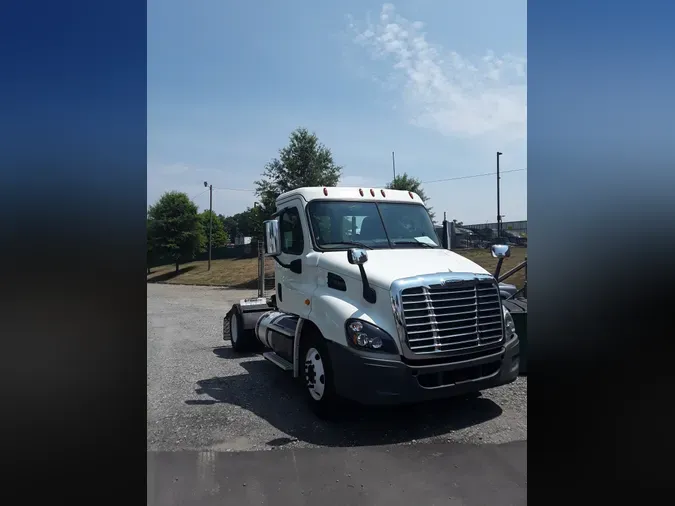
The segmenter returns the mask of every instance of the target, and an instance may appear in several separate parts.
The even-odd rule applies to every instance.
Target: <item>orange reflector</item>
[[[309,299],[305,299],[304,303],[306,304],[304,305],[310,305],[310,301]]]

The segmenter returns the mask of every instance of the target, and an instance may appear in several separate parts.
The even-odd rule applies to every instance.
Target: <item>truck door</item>
[[[315,287],[310,281],[309,270],[306,260],[306,254],[310,250],[305,217],[299,201],[294,201],[283,208],[279,216],[279,227],[281,239],[281,253],[278,258],[281,265],[275,265],[275,276],[277,295],[277,304],[280,310],[298,315],[302,317],[307,317],[310,311],[310,306],[305,304],[305,299],[310,299]],[[290,267],[292,262],[297,266],[299,264],[302,273],[293,272]]]

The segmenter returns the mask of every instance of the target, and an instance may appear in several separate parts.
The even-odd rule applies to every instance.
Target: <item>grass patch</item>
[[[208,261],[191,262],[181,265],[179,272],[175,273],[175,265],[167,265],[153,268],[151,274],[147,275],[147,282],[156,283],[181,284],[212,286],[225,286],[236,288],[257,289],[257,258],[246,258],[244,259],[224,259],[212,260],[211,271],[207,271]],[[483,249],[475,249],[473,250],[457,250],[458,253],[485,268],[488,272],[493,273],[496,267],[497,259],[492,258],[490,251]],[[527,254],[527,248],[513,247],[511,251],[511,257],[505,260],[502,267],[502,273],[506,272],[524,260]],[[504,282],[514,284],[519,288],[523,286],[526,272],[522,269]],[[274,259],[266,258],[266,277],[273,277],[274,269]],[[273,288],[268,281],[268,289]]]
[[[199,261],[182,264],[178,273],[175,273],[175,265],[166,265],[153,268],[147,278],[147,282],[154,283],[183,284],[209,286],[226,286],[234,288],[244,288],[257,289],[258,263],[257,258],[246,258],[242,259],[225,259],[211,260],[211,271],[208,271],[208,261]],[[274,272],[274,261],[268,257],[266,261],[266,277],[272,277]]]

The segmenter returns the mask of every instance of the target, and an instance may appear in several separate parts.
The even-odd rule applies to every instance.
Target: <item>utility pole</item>
[[[502,233],[501,214],[500,209],[500,157],[502,154],[501,152],[497,152],[497,225],[498,239],[502,237]]]
[[[392,164],[394,180],[395,180],[396,176],[395,163],[395,154],[393,150],[392,152]]]
[[[213,215],[212,210],[212,189],[214,188],[205,181],[204,186],[209,188],[210,195],[209,220],[209,228],[208,251],[208,271],[212,270],[211,269],[212,245],[212,219]]]

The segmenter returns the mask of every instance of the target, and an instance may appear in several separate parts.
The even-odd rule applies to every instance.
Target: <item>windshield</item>
[[[423,205],[415,204],[376,202],[354,202],[318,200],[310,203],[308,207],[313,234],[318,246],[323,249],[343,249],[356,246],[371,248],[408,248],[439,247],[439,241],[427,210]]]

